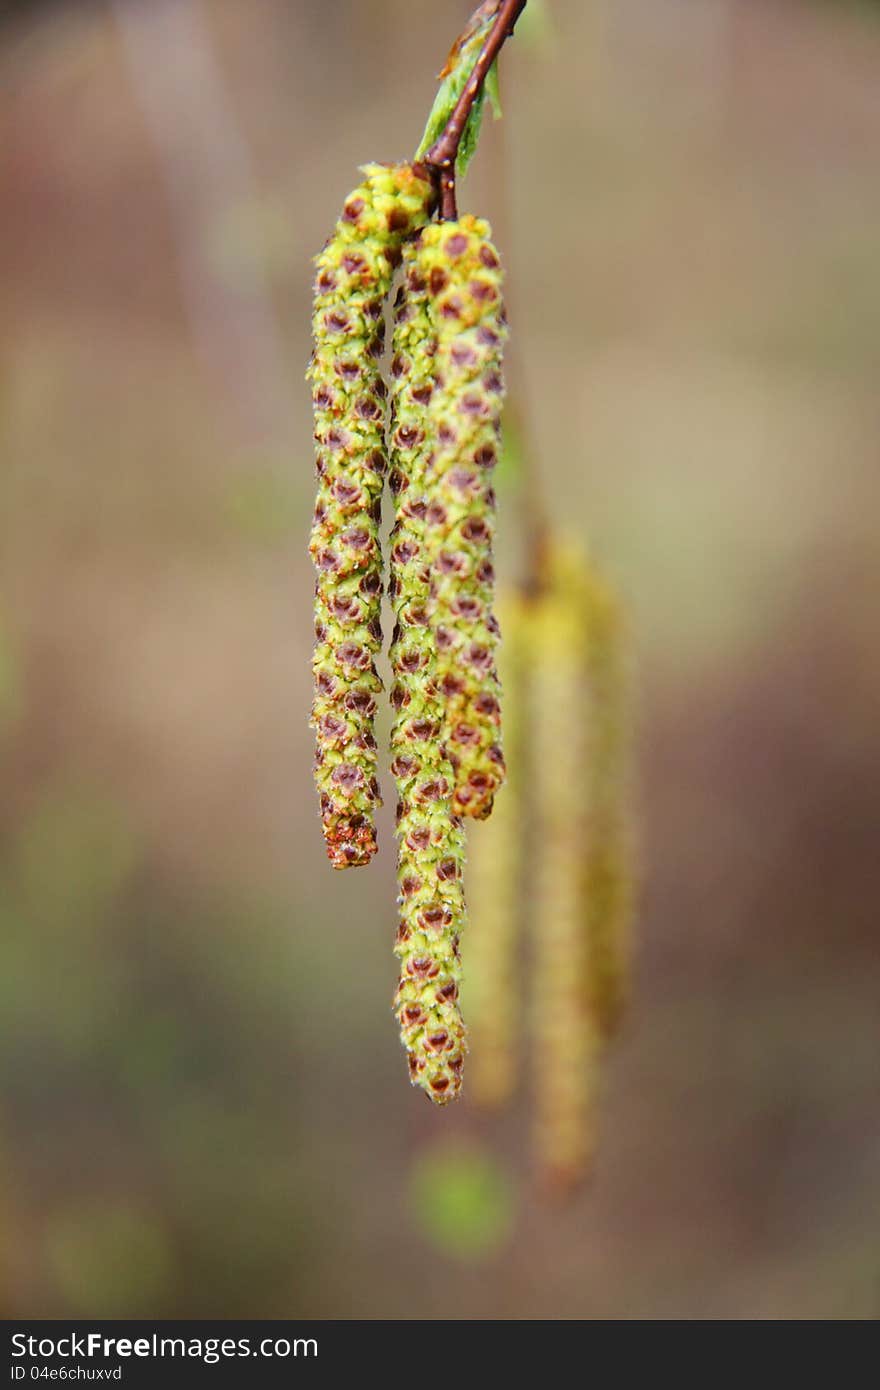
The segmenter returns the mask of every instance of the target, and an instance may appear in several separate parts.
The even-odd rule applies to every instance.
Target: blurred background
[[[446,51],[470,10],[469,0],[121,0],[4,4],[0,24],[0,759],[0,1285],[5,1316],[875,1318],[880,1312],[880,854],[880,645],[877,640],[880,315],[880,5],[811,0],[555,0],[504,52],[502,127],[487,130],[460,203],[492,218],[506,260],[526,404],[553,513],[587,541],[630,603],[638,650],[640,897],[635,1001],[604,1078],[601,1146],[591,1184],[566,1208],[541,1201],[528,1164],[528,1093],[497,1122],[461,1104],[439,1112],[409,1087],[393,1015],[394,854],[388,775],[380,857],[368,870],[334,875],[324,858],[310,775],[311,571],[306,546],[314,486],[307,365],[311,264],[364,160],[406,158],[416,146]],[[501,495],[502,576],[515,577],[516,497]]]

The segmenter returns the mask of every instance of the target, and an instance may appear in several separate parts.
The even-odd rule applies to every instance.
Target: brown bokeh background
[[[311,445],[307,386],[310,265],[363,161],[406,157],[419,137],[438,69],[469,4],[407,0],[121,0],[9,8],[0,28],[0,759],[0,1276],[6,1316],[629,1317],[875,1317],[880,1311],[880,1107],[878,489],[880,422],[880,10],[870,5],[779,0],[554,0],[549,27],[526,27],[504,57],[505,133],[488,130],[461,201],[493,219],[510,273],[513,329],[545,487],[559,521],[586,539],[629,601],[637,640],[642,887],[635,996],[625,1035],[606,1068],[599,1160],[590,1186],[566,1209],[541,1201],[528,1166],[528,1078],[510,1115],[489,1123],[468,1103],[436,1112],[408,1085],[391,1012],[394,874],[390,804],[382,814],[383,854],[369,870],[333,875],[323,856],[310,779]],[[517,490],[501,494],[502,574],[516,572]]]

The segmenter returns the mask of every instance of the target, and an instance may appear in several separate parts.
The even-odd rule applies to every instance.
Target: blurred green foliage
[[[410,1177],[410,1205],[418,1226],[438,1250],[461,1259],[485,1259],[502,1249],[511,1237],[515,1208],[514,1187],[498,1160],[488,1149],[458,1142],[437,1145],[425,1151],[414,1161]]]
[[[41,1242],[46,1281],[72,1317],[101,1307],[107,1316],[170,1312],[197,1269],[213,1270],[203,1309],[212,1308],[229,1270],[227,1295],[234,1298],[245,1266],[253,1286],[253,1311],[264,1306],[299,1228],[299,1197],[287,1158],[266,1142],[266,1122],[288,1064],[280,1053],[269,1067],[272,1009],[278,1025],[297,996],[288,976],[275,970],[278,933],[287,931],[286,917],[257,899],[214,901],[189,894],[172,902],[150,888],[146,845],[123,806],[95,783],[69,779],[48,785],[25,812],[0,861],[0,1077],[15,1148],[37,1182],[57,1150],[75,1187],[52,1198]],[[244,1082],[249,1031],[267,1091]],[[244,949],[244,932],[255,933],[256,950]],[[55,1097],[49,1110],[35,1110],[41,1096]]]

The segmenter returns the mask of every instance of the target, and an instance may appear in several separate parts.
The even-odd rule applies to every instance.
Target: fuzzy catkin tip
[[[409,166],[372,165],[364,167],[364,181],[346,200],[341,218],[317,260],[313,317],[314,348],[307,376],[312,384],[318,485],[310,549],[316,572],[315,609],[314,695],[311,721],[316,733],[315,775],[327,853],[335,869],[368,863],[376,849],[374,811],[381,802],[376,772],[377,754],[373,725],[377,696],[383,688],[374,662],[381,645],[382,564],[378,530],[386,462],[384,436],[386,389],[378,367],[384,344],[383,307],[404,240],[429,217],[435,194],[429,181]]]

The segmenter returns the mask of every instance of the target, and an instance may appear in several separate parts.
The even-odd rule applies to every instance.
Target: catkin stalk
[[[457,220],[429,225],[421,234],[416,265],[427,290],[427,305],[436,344],[432,393],[427,412],[429,501],[425,516],[425,558],[431,577],[431,621],[436,651],[437,683],[445,705],[444,738],[455,777],[454,808],[458,814],[482,819],[488,816],[505,771],[500,741],[500,689],[494,662],[498,628],[492,609],[494,576],[492,557],[495,498],[491,479],[498,452],[503,384],[500,359],[507,327],[501,298],[501,269],[487,223],[467,215]]]
[[[391,539],[390,591],[396,619],[391,651],[393,686],[392,771],[397,783],[398,887],[399,921],[396,949],[401,970],[394,1004],[413,1080],[437,1103],[445,1104],[459,1093],[467,1041],[458,1003],[461,972],[458,940],[466,919],[463,889],[464,840],[461,822],[453,807],[455,780],[443,738],[444,696],[440,689],[431,621],[431,573],[426,550],[427,516],[433,500],[428,488],[432,438],[426,426],[427,408],[434,390],[436,339],[429,314],[427,284],[419,269],[418,242],[404,248],[403,279],[395,321],[391,375],[391,480],[397,511]]]
[[[378,364],[384,341],[383,307],[404,238],[428,218],[433,196],[432,185],[409,166],[373,165],[365,166],[363,183],[348,198],[336,229],[317,259],[313,322],[314,348],[308,374],[313,390],[318,489],[310,547],[316,571],[313,727],[316,732],[315,776],[328,856],[336,869],[367,863],[376,850],[374,810],[380,804],[373,719],[381,685],[374,659],[380,648],[381,556],[378,532],[386,458],[384,449],[385,391]]]

